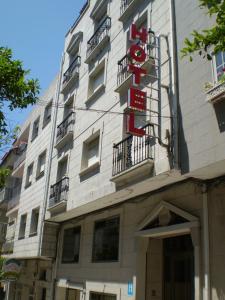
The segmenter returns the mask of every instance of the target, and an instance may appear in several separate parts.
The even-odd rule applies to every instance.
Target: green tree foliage
[[[3,280],[4,280],[5,276],[3,269],[4,261],[5,263],[5,257],[4,259],[1,255],[0,258],[0,281]]]
[[[23,109],[28,107],[28,105],[36,103],[38,94],[40,90],[38,80],[30,79],[26,79],[29,74],[29,70],[25,70],[21,61],[13,59],[12,50],[4,47],[0,47],[0,147],[3,152],[4,150],[4,146],[8,145],[15,136],[15,131],[11,132],[7,123],[7,117],[5,114],[4,110],[7,106],[11,111],[18,108]],[[10,174],[10,170],[9,170],[1,166],[0,171],[0,188],[4,184],[6,177]]]
[[[185,46],[181,51],[182,57],[189,56],[191,61],[193,61],[192,54],[197,53],[204,58],[210,60],[212,59],[212,55],[217,53],[221,51],[225,51],[225,0],[199,0],[200,4],[200,8],[207,9],[207,13],[210,18],[215,18],[215,24],[211,28],[205,29],[200,32],[194,30],[191,34],[193,39],[186,38],[184,42]]]

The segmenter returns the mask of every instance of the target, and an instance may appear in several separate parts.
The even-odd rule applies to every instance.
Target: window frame
[[[45,149],[38,157],[37,167],[36,174],[36,180],[37,180],[44,176],[46,167],[46,166],[47,150]],[[41,171],[41,166],[40,162],[41,164],[41,159],[43,156],[45,161],[44,165],[44,169],[45,170]]]
[[[121,223],[121,219],[120,215],[115,215],[109,217],[97,220],[95,220],[93,228],[93,233],[92,250],[92,263],[118,263],[120,259],[120,239]],[[117,258],[115,259],[110,259],[106,258],[96,259],[95,255],[95,246],[96,228],[96,224],[103,222],[108,222],[111,220],[118,220],[118,237],[117,254]]]
[[[38,233],[38,228],[40,217],[40,207],[38,207],[33,209],[32,208],[31,217],[30,228],[29,237],[32,237],[37,235]],[[33,231],[32,229],[34,222],[34,217],[36,212],[38,212],[38,215],[36,227],[36,231]]]
[[[32,184],[33,174],[34,162],[32,162],[32,163],[28,165],[26,175],[25,189],[31,186]],[[28,171],[30,170],[32,171],[31,174],[30,173],[28,177]],[[31,181],[27,180],[31,177]]]
[[[18,240],[20,240],[24,239],[26,234],[27,218],[27,213],[23,214],[22,214],[20,218],[20,225],[19,229]],[[22,225],[24,225],[23,234],[21,234]],[[22,223],[23,218],[25,218],[25,222]]]
[[[214,84],[218,84],[219,83],[219,79],[217,75],[218,73],[217,74],[217,69],[220,67],[222,67],[223,70],[225,67],[225,52],[220,51],[219,53],[222,55],[222,64],[217,67],[217,59],[215,54],[213,57],[212,64],[213,64],[212,68],[213,70],[213,74]],[[222,75],[225,75],[225,73],[224,71]]]
[[[95,168],[100,167],[101,160],[101,156],[102,146],[101,147],[102,141],[102,133],[100,129],[99,129],[83,142],[82,149],[81,162],[81,166],[79,175],[81,176],[85,175],[89,172],[93,171]],[[88,154],[88,146],[89,144],[94,142],[96,138],[97,140],[98,138],[98,160],[96,160],[96,162],[88,166],[88,157],[87,152]]]
[[[89,75],[88,82],[88,86],[87,99],[85,103],[86,105],[90,105],[89,104],[93,98],[98,98],[99,94],[101,95],[100,92],[101,92],[105,89],[106,85],[106,64],[105,57],[93,70]],[[103,69],[103,80],[94,90],[93,87],[93,80]]]
[[[61,258],[61,264],[78,264],[80,259],[81,247],[81,238],[82,230],[81,225],[78,225],[78,226],[66,228],[63,231],[62,245]],[[74,243],[73,248],[73,260],[67,261],[69,260],[65,260],[64,254],[64,250],[65,232],[67,231],[71,231],[69,230],[73,230]],[[75,249],[75,235],[78,234],[79,242],[78,249]],[[78,250],[78,257],[76,260],[76,250]]]
[[[40,116],[38,116],[33,123],[32,130],[31,142],[32,142],[36,139],[39,134],[40,126]],[[36,126],[35,125],[35,124],[38,125],[38,129],[36,133],[34,135],[34,130]]]
[[[46,106],[44,111],[43,122],[42,128],[44,128],[51,122],[52,116],[53,100],[51,100]],[[50,119],[48,116],[47,111],[50,107],[51,110],[50,115]]]

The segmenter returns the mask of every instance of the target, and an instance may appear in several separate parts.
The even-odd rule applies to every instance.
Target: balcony
[[[207,101],[212,103],[216,103],[217,102],[225,99],[225,82],[221,82],[223,83],[220,83],[216,85],[210,89],[206,92],[207,97]]]
[[[118,62],[117,83],[117,87],[115,91],[115,92],[120,93],[126,90],[131,86],[132,82],[132,75],[128,70],[128,65],[132,63],[132,62],[128,54],[127,54],[119,61]],[[148,45],[146,46],[147,52],[147,60],[142,64],[141,65],[142,68],[146,69],[149,73],[154,70],[155,70],[155,62],[156,58],[153,55],[153,49],[154,45]],[[150,75],[151,78],[156,80],[157,78],[158,77],[153,74]]]
[[[125,22],[130,16],[134,11],[135,7],[139,4],[140,6],[140,0],[121,0],[120,12],[120,16],[119,19],[121,22]]]
[[[52,213],[59,213],[63,211],[65,211],[66,207],[67,199],[69,188],[69,179],[68,177],[64,177],[64,178],[57,182],[56,184],[52,185],[50,191],[49,206],[48,210]]]
[[[67,92],[79,77],[79,70],[81,62],[81,57],[79,56],[77,56],[70,65],[66,72],[63,75],[62,92],[64,94]]]
[[[110,38],[109,32],[111,27],[111,18],[107,16],[100,25],[97,29],[93,35],[87,43],[87,56],[85,62],[85,63],[89,64],[102,50],[105,46],[109,40]]]
[[[24,143],[19,146],[17,155],[16,155],[14,164],[13,169],[15,170],[21,166],[23,162],[24,162],[26,157],[27,143]]]
[[[9,211],[16,207],[19,203],[21,191],[21,187],[23,186],[19,185],[11,189],[11,191],[8,203],[8,208],[7,210]]]
[[[14,237],[13,239],[9,239],[4,242],[6,243],[3,243],[2,248],[2,254],[7,255],[8,255],[13,253],[14,243]]]
[[[63,120],[64,121],[57,126],[56,143],[55,148],[57,148],[58,149],[63,147],[67,142],[73,138],[73,132],[75,120],[75,114],[76,113],[72,112]]]
[[[130,135],[117,144],[113,145],[113,169],[112,174],[113,176],[111,180],[112,181],[120,185],[126,184],[141,177],[150,176],[152,173],[154,163],[155,149],[155,144],[154,129],[152,124],[148,124],[143,127],[146,133],[143,137],[139,137]]]
[[[1,189],[0,192],[0,203],[4,202],[8,200],[9,200],[11,190],[8,188],[5,187]]]

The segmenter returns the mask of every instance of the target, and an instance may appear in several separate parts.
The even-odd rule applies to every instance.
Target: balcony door
[[[186,235],[182,236],[163,239],[163,243],[164,269],[164,274],[163,278],[164,284],[164,296],[163,300],[194,300],[194,252],[192,242],[190,235]]]

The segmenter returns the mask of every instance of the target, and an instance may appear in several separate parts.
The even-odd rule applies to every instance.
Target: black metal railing
[[[87,58],[91,53],[99,44],[104,38],[104,37],[109,35],[109,31],[111,27],[111,18],[107,16],[102,22],[97,29],[93,35],[89,40],[87,43]]]
[[[79,56],[77,56],[70,65],[69,67],[63,75],[63,85],[65,86],[69,80],[73,77],[74,74],[79,72],[79,68],[81,63],[81,57]]]
[[[73,127],[75,122],[75,112],[71,112],[63,121],[63,122],[58,125],[57,128],[56,143],[58,143],[65,135],[71,131],[73,131]]]
[[[117,144],[113,145],[113,176],[125,171],[134,166],[148,159],[154,159],[155,153],[155,143],[156,143],[154,135],[154,128],[152,124],[148,124],[143,127],[145,131],[145,135],[141,137],[130,135]]]
[[[133,62],[129,54],[127,54],[123,56],[121,60],[118,61],[118,65],[117,80],[117,86],[121,85],[128,77],[128,76],[132,74],[128,71],[128,66],[129,64],[133,64]],[[145,44],[145,50],[147,54],[147,56],[146,60],[147,62],[150,58],[154,58],[154,56],[152,54],[152,50],[154,46],[154,45],[147,44],[146,46]],[[139,44],[138,42],[137,44]]]
[[[136,0],[121,0],[120,13],[121,16],[126,10],[129,5],[134,1]]]
[[[50,208],[63,201],[66,201],[67,199],[67,195],[69,188],[69,178],[67,177],[65,177],[53,185],[51,186],[50,190],[49,207]]]

